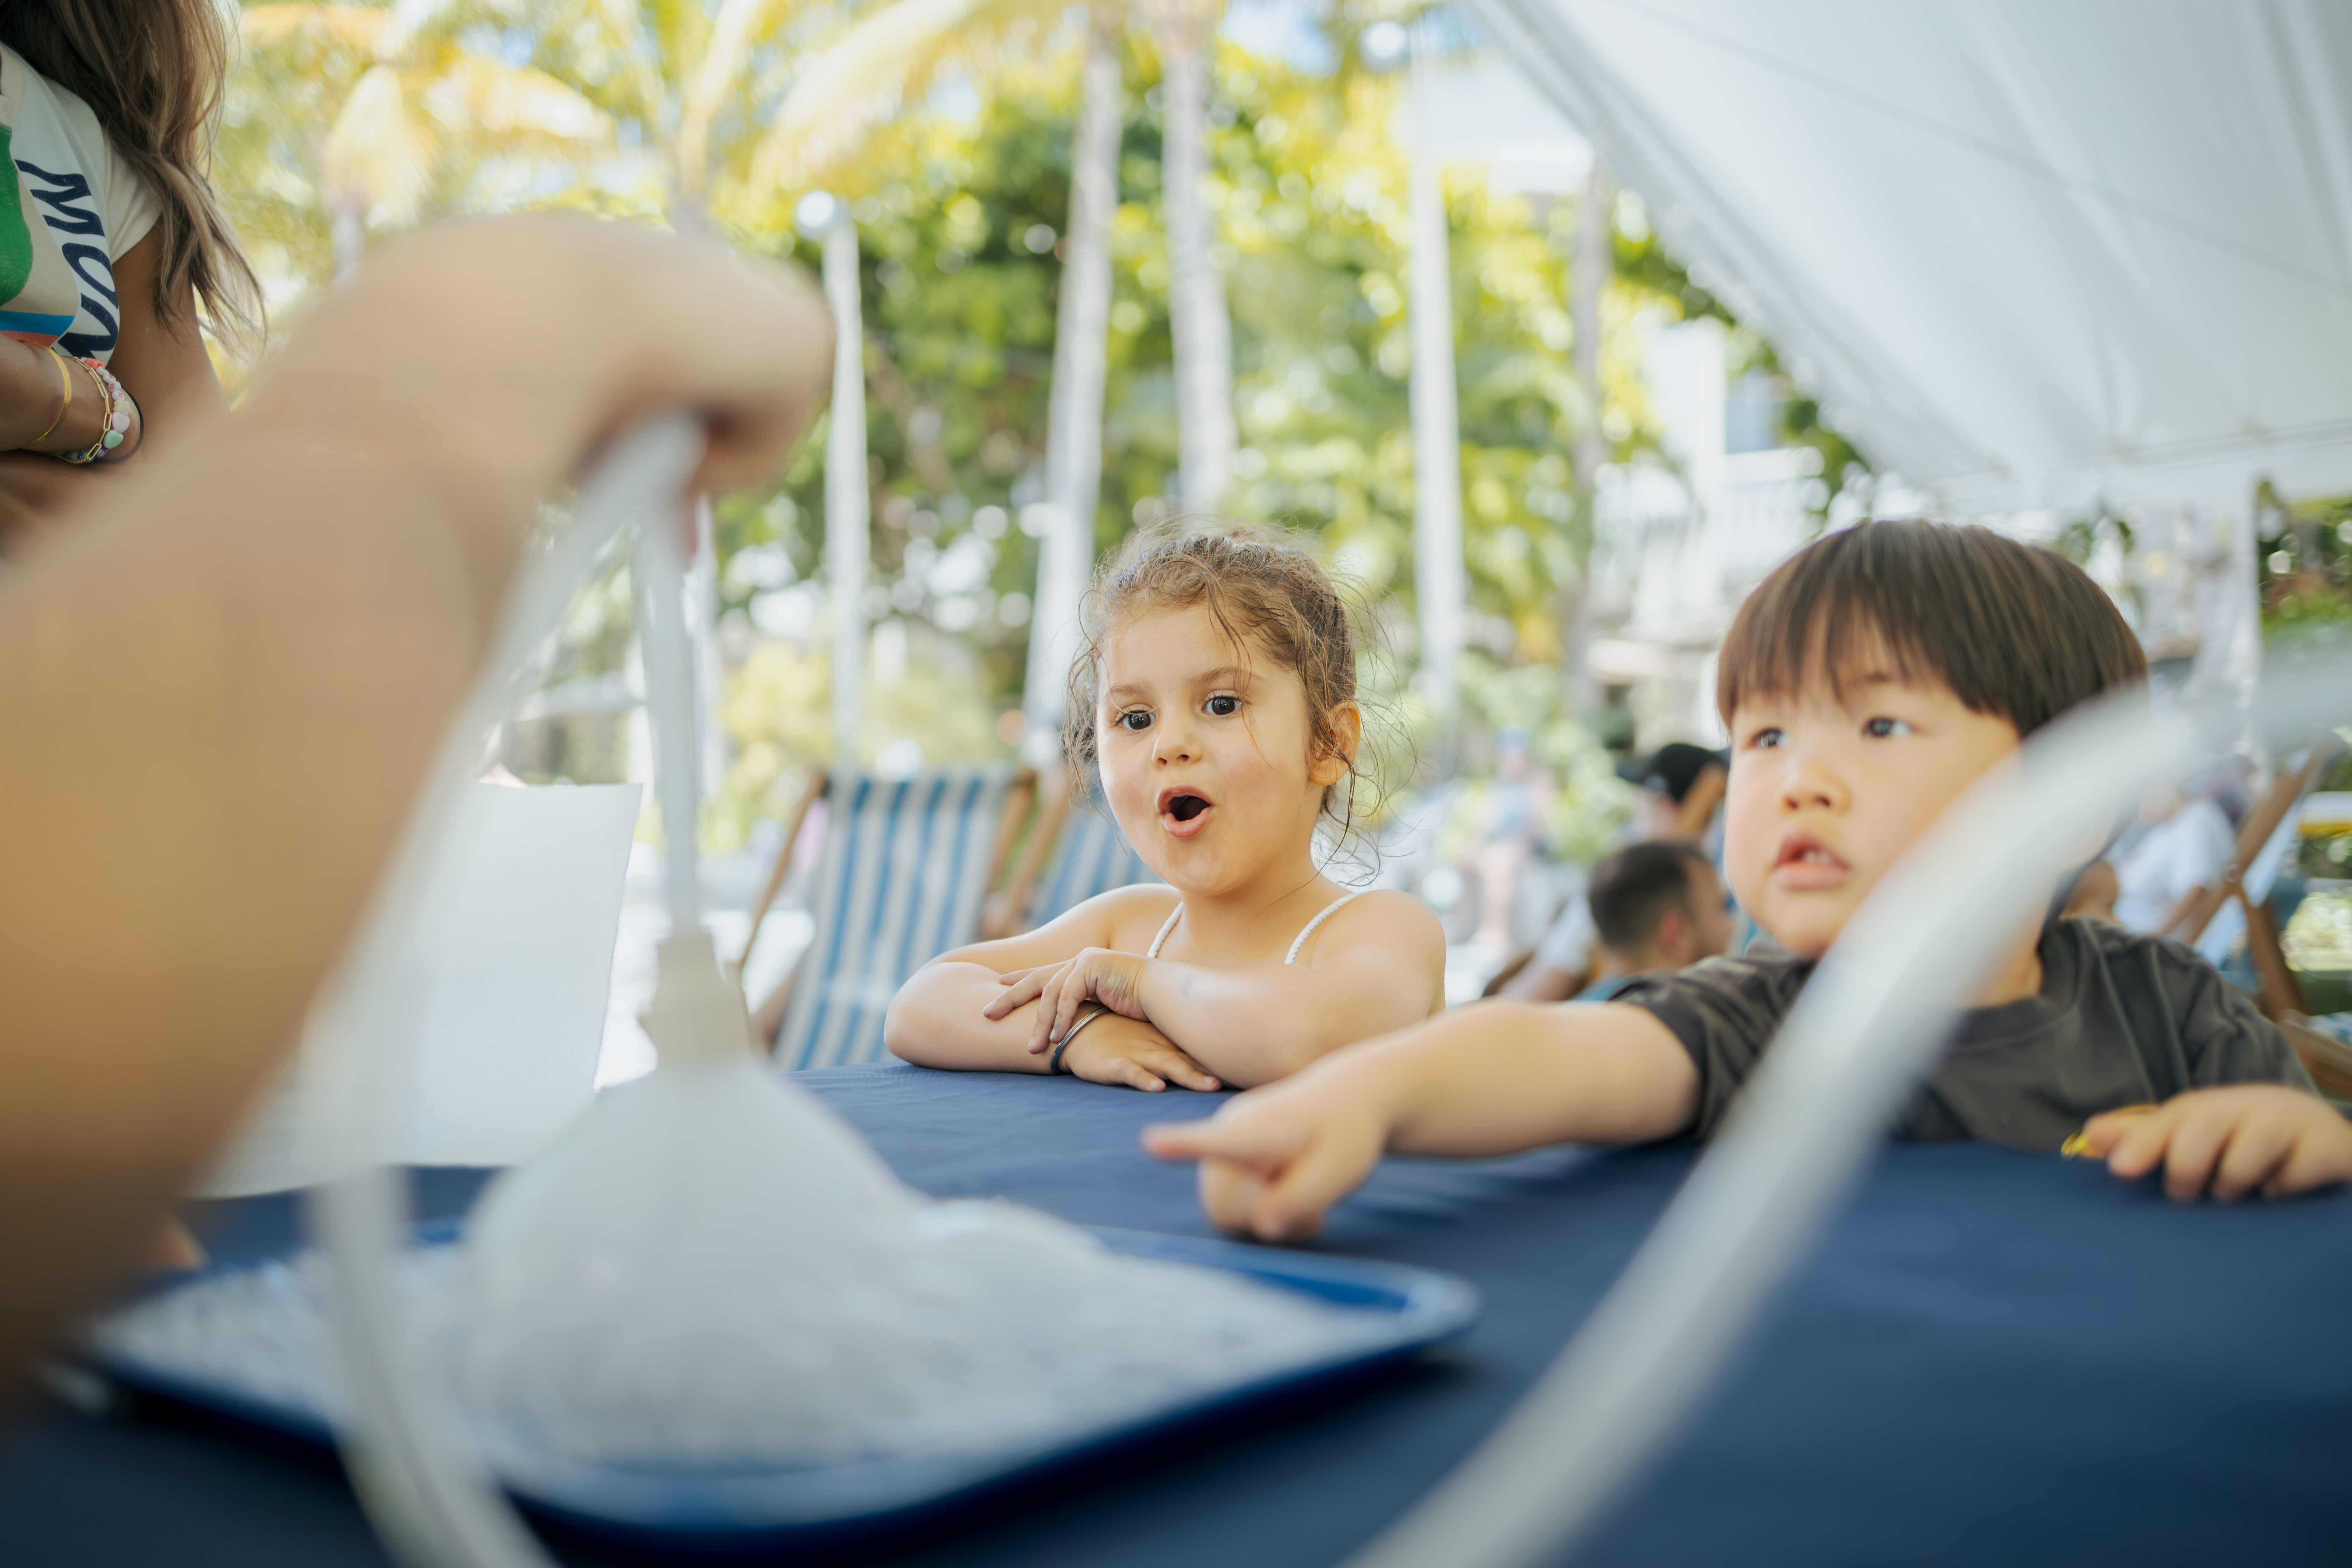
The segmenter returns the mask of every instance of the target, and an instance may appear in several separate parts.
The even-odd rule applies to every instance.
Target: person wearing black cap
[[[1618,775],[1643,791],[1628,830],[1628,842],[1669,841],[1706,845],[1712,855],[1717,836],[1710,830],[1727,784],[1727,753],[1677,741],[1661,746],[1649,755],[1621,763]],[[1576,995],[1594,973],[1599,943],[1588,901],[1580,893],[1570,898],[1528,962],[1501,985],[1496,994],[1524,1001],[1563,1001]]]
[[[1618,765],[1618,776],[1643,790],[1645,799],[1638,808],[1634,839],[1703,840],[1727,789],[1728,753],[1678,741],[1663,745],[1646,758],[1631,759]]]

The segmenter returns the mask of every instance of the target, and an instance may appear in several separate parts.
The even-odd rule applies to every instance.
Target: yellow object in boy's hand
[[[2091,1123],[2086,1122],[2084,1128],[2072,1134],[2062,1145],[2058,1152],[2064,1158],[2092,1158],[2088,1141]],[[2119,1118],[2147,1114],[2160,1108],[2151,1101],[2125,1106],[2108,1112],[2101,1113],[2102,1117]]]
[[[2326,1101],[2306,1090],[2272,1084],[2243,1084],[2186,1091],[2154,1108],[2134,1107],[2092,1119],[2078,1134],[2084,1154],[2105,1160],[2115,1176],[2136,1182],[2162,1167],[2167,1194],[2186,1202],[2206,1195],[2227,1202],[2252,1194],[2282,1197],[2352,1179],[2352,1125]]]

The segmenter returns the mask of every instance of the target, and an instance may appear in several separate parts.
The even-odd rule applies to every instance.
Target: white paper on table
[[[475,845],[454,897],[444,909],[427,910],[413,934],[425,982],[410,1081],[412,1110],[393,1152],[405,1164],[492,1165],[512,1164],[545,1143],[592,1103],[631,844],[643,793],[639,784],[523,788],[479,784],[467,793],[453,840]],[[306,1105],[315,1077],[298,1061],[287,1067],[201,1194],[235,1196],[312,1184],[327,1175],[331,1163],[308,1132],[316,1120]]]

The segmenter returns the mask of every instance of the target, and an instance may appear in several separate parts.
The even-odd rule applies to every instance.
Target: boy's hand
[[[2317,1096],[2281,1085],[2241,1085],[2184,1092],[2148,1111],[2112,1112],[2091,1120],[2081,1132],[2083,1147],[2092,1157],[2105,1159],[2116,1176],[2135,1181],[2163,1165],[2168,1195],[2187,1202],[2208,1193],[2220,1201],[2231,1201],[2254,1192],[2275,1198],[2352,1179],[2352,1125]]]
[[[1145,1147],[1157,1157],[1199,1161],[1201,1199],[1213,1224],[1273,1243],[1304,1238],[1320,1230],[1326,1210],[1365,1180],[1384,1152],[1391,1130],[1390,1119],[1360,1072],[1310,1069],[1291,1079],[1240,1095],[1210,1119],[1151,1126],[1144,1133]]]
[[[1171,1083],[1203,1093],[1222,1089],[1220,1081],[1169,1040],[1152,1025],[1113,1014],[1090,1023],[1064,1051],[1061,1067],[1071,1074],[1097,1083],[1125,1086],[1150,1092],[1160,1092]]]
[[[1110,1012],[1136,1021],[1150,1022],[1137,993],[1145,959],[1136,954],[1101,948],[1086,948],[1066,962],[1004,973],[999,980],[1004,990],[983,1009],[983,1017],[1000,1020],[1033,1000],[1042,998],[1028,1050],[1039,1055],[1064,1038],[1086,1001],[1091,999]]]

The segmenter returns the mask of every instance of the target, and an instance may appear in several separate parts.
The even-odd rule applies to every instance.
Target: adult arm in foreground
[[[806,419],[830,359],[830,323],[805,293],[714,247],[579,219],[527,218],[446,228],[396,246],[327,301],[209,441],[91,490],[84,512],[0,584],[0,991],[12,1011],[0,1045],[0,1391],[71,1310],[129,1268],[170,1200],[199,1174],[281,1054],[380,875],[444,728],[475,674],[536,500],[581,470],[598,445],[638,415],[666,406],[698,409],[712,433],[699,484],[724,489],[763,477]]]

